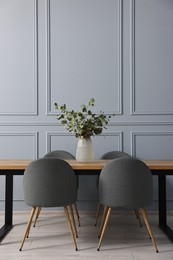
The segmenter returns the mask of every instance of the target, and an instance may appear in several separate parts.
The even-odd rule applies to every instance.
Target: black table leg
[[[5,224],[13,225],[12,224],[12,219],[13,215],[12,217],[13,207],[13,175],[11,174],[7,175],[6,176],[6,192],[5,197],[6,195],[5,204]]]
[[[13,175],[11,174],[6,174],[5,195],[5,224],[1,227],[0,232],[0,241],[2,241],[9,231],[12,229],[13,225],[12,221],[13,203]]]
[[[162,173],[161,172],[158,176],[159,180],[159,184],[158,182],[159,188],[159,225],[162,230],[166,233],[169,238],[169,239],[173,241],[173,231],[167,224],[167,217],[166,200],[166,174]]]
[[[167,224],[166,213],[166,175],[161,173],[160,175],[159,173],[158,179],[159,191],[158,196],[159,194],[159,226],[163,228],[165,228]]]

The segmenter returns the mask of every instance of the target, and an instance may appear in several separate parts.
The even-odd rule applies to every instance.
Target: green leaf
[[[61,123],[64,124],[62,125],[67,124],[67,120],[62,120]]]
[[[95,99],[93,98],[91,98],[88,103],[90,106],[94,106]]]
[[[88,102],[89,103],[81,105],[82,111],[80,112],[72,110],[68,110],[66,104],[60,105],[57,104],[59,103],[54,103],[55,109],[59,110],[60,114],[57,116],[57,120],[60,120],[62,125],[68,130],[66,131],[72,132],[74,133],[76,137],[82,136],[85,138],[89,138],[90,136],[102,134],[100,133],[106,128],[105,125],[107,125],[111,117],[115,115],[116,114],[109,115],[105,115],[103,111],[100,111],[100,114],[96,115],[97,114],[93,113],[91,109],[87,109],[91,106],[94,106],[95,99],[91,98]]]
[[[82,109],[82,111],[83,113],[87,111],[86,107],[85,105]]]

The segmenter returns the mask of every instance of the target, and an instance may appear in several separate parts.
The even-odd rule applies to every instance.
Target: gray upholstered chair
[[[99,193],[100,203],[104,206],[104,210],[100,227],[98,234],[100,238],[97,251],[100,249],[101,244],[108,222],[111,213],[112,207],[132,208],[136,208],[140,209],[142,215],[148,231],[157,253],[158,251],[157,246],[155,241],[149,224],[148,219],[146,212],[146,208],[150,205],[152,201],[153,185],[152,180],[152,176],[151,172],[148,167],[145,163],[137,159],[130,158],[114,159],[106,165],[101,172],[100,176],[99,185]]]
[[[102,160],[103,158],[104,160],[108,159],[110,160],[120,158],[128,158],[132,157],[128,154],[124,152],[120,151],[111,151],[109,152],[108,152],[102,155],[100,159]],[[96,215],[96,219],[95,226],[97,225],[100,212],[101,208],[101,204],[99,203],[97,208]],[[141,224],[140,217],[137,210],[135,210],[135,214],[137,218],[137,220],[138,218],[141,226]],[[99,180],[98,178],[98,182],[99,184]]]
[[[108,152],[102,155],[101,158],[102,159],[109,159],[124,158],[128,158],[132,157],[128,154],[124,152],[120,151],[112,151]]]
[[[72,155],[72,154],[67,151],[61,150],[55,150],[53,151],[52,151],[48,153],[43,157],[46,158],[53,158],[51,157],[62,159],[67,159],[71,160],[72,158],[72,160],[76,158]]]
[[[75,158],[72,154],[67,151],[63,150],[56,150],[52,151],[48,153],[43,157],[46,158],[55,158],[71,160],[75,159]],[[34,222],[34,228],[36,224],[36,223],[41,211],[41,208],[37,208],[36,213],[35,219]],[[76,202],[74,205],[77,218],[78,222],[79,227],[80,225],[80,218],[77,207]]]
[[[77,237],[77,231],[74,218],[72,206],[77,200],[77,186],[75,173],[69,164],[63,160],[59,159],[51,158],[44,158],[33,161],[29,164],[24,173],[23,183],[24,195],[24,199],[27,205],[31,206],[32,208],[31,212],[21,245],[20,250],[21,251],[26,238],[29,233],[32,221],[36,208],[49,207],[64,207],[65,214],[67,218],[67,220],[73,239],[75,246],[76,251],[77,249],[77,245],[67,206],[71,207],[70,208],[70,212],[76,235]]]

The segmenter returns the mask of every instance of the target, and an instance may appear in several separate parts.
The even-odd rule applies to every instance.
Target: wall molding
[[[117,113],[116,110],[114,113],[121,115],[123,112],[123,94],[122,96],[123,88],[123,47],[122,49],[123,43],[123,6],[122,1],[124,0],[118,0],[118,34],[118,91],[119,95],[118,100],[118,109]]]
[[[50,25],[50,0],[46,0],[46,115],[51,115],[56,114],[51,112],[51,42]]]
[[[107,131],[105,132],[104,132],[99,135],[98,134],[98,138],[100,136],[106,137],[113,136],[117,136],[118,138],[118,151],[122,151],[123,149],[123,132],[121,131]]]
[[[126,121],[120,122],[122,121],[117,122],[117,121],[115,122],[109,122],[107,126],[173,126],[173,122],[171,121],[164,122],[162,121],[158,121],[154,122],[146,121],[139,122],[135,121]],[[49,126],[62,127],[62,124],[54,121],[46,122],[48,121],[42,121],[37,122],[33,121],[30,122],[26,121],[28,122],[24,121],[26,122],[2,122],[1,121],[0,126],[6,127],[4,126],[24,126],[22,127],[29,126],[40,126],[42,127],[47,126],[45,127]]]
[[[38,158],[38,132],[0,132],[0,136],[13,136],[11,137],[19,136],[23,137],[23,136],[27,137],[32,136],[34,139],[34,152],[33,156],[35,160],[36,159]]]
[[[34,15],[34,25],[33,46],[34,51],[33,52],[33,58],[34,62],[33,67],[33,104],[33,111],[29,112],[5,112],[1,113],[0,111],[0,116],[34,116],[38,115],[38,0],[33,0],[34,4],[34,11],[33,9]]]
[[[173,115],[173,111],[139,111],[136,109],[136,105],[135,98],[136,100],[135,89],[135,49],[135,0],[130,0],[130,114],[133,115]]]
[[[50,11],[50,1],[52,0],[46,0],[46,41],[47,45],[46,50],[46,115],[48,116],[57,115],[57,113],[51,111],[51,36]],[[123,24],[122,26],[123,21],[122,17],[123,15],[122,4],[123,0],[117,0],[118,2],[118,102],[118,111],[105,111],[105,114],[110,114],[114,113],[120,116],[123,112],[122,111],[123,104],[122,89],[123,82],[122,84],[123,76],[123,69],[122,71],[123,63],[122,65],[123,59],[122,60],[123,54],[123,50],[122,46],[123,42],[122,43],[123,28]],[[98,110],[95,114],[99,114]]]
[[[134,157],[136,157],[136,137],[139,136],[173,136],[173,131],[132,131],[130,134],[131,151],[131,155]]]
[[[118,151],[123,151],[123,132],[121,131],[117,131],[113,133],[117,133],[117,136],[119,136],[119,146]]]
[[[74,134],[67,132],[62,132],[52,131],[50,132],[46,132],[46,153],[50,152],[51,150],[51,137],[54,136],[70,136],[74,138],[76,138]],[[121,131],[108,131],[110,132],[105,132],[97,136],[97,137],[101,136],[99,137],[117,136],[118,138],[118,151],[122,151],[123,147],[123,132]]]
[[[75,135],[71,133],[67,132],[64,132],[50,131],[51,132],[47,131],[46,134],[46,154],[49,152],[51,152],[51,137],[54,136],[70,136],[74,138],[75,138]]]

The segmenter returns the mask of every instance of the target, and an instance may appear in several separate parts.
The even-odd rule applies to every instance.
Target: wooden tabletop
[[[109,163],[109,160],[97,160],[90,162],[79,162],[75,160],[66,160],[72,167],[75,170],[101,170],[108,161]],[[0,160],[0,170],[6,170],[10,169],[19,170],[25,170],[25,169],[27,166],[32,160]]]
[[[79,162],[75,160],[67,160],[67,162],[71,165],[74,170],[101,170],[105,165],[105,164],[109,162],[111,160],[95,160],[91,162]],[[25,169],[27,166],[32,160],[0,160],[0,170],[11,170],[9,169],[18,170],[25,170]],[[148,166],[151,170],[173,170],[173,160],[143,160]]]
[[[25,169],[27,166],[31,161],[32,160],[0,160],[0,170],[9,170],[7,169],[11,170],[9,169],[20,170],[25,170]]]
[[[96,160],[89,162],[79,162],[75,160],[67,160],[67,161],[71,166],[74,170],[102,170],[103,168],[110,160]]]
[[[90,162],[79,162],[75,160],[68,160],[69,164],[71,165],[74,170],[100,170],[111,160],[97,160]],[[148,167],[152,170],[173,170],[173,160],[143,160],[141,161],[145,162]]]
[[[151,170],[173,170],[173,160],[143,160],[150,169]]]

